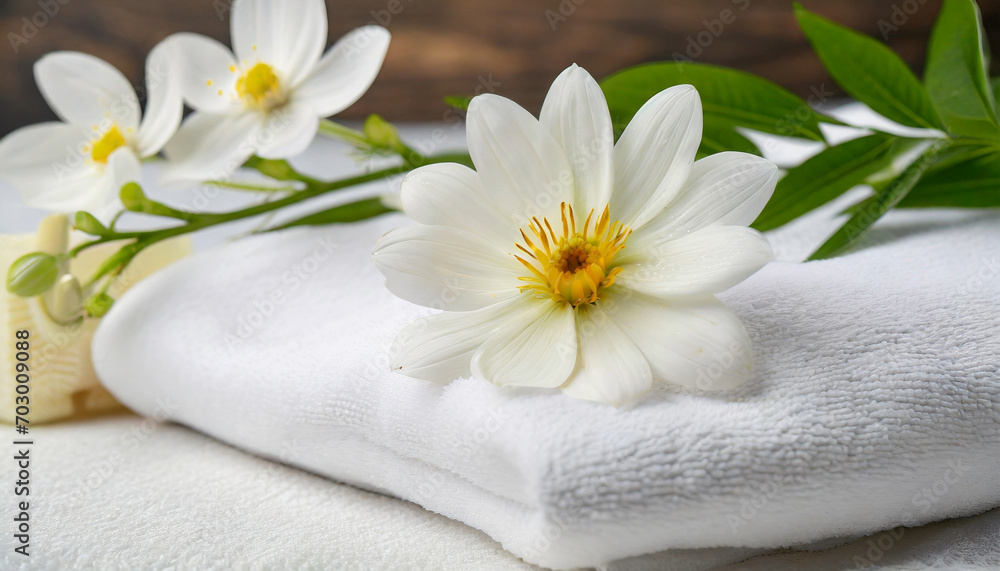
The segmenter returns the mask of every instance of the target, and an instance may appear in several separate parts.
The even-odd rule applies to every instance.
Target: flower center
[[[236,90],[239,96],[249,105],[265,109],[271,109],[279,106],[285,102],[285,98],[281,88],[280,81],[271,66],[265,63],[257,63],[236,81]]]
[[[528,258],[514,255],[532,274],[518,279],[526,283],[520,287],[522,292],[532,292],[539,297],[551,299],[576,306],[586,303],[596,303],[602,290],[612,285],[622,269],[611,267],[614,256],[622,249],[631,231],[618,222],[611,223],[607,206],[595,222],[591,233],[591,223],[596,211],[590,210],[582,229],[578,231],[572,206],[561,203],[561,233],[557,234],[548,220],[533,218],[528,228],[532,237],[522,229],[521,234],[525,244],[515,244]]]
[[[95,162],[106,163],[110,155],[119,148],[126,145],[126,140],[122,134],[116,126],[112,126],[99,140],[94,143],[91,152],[91,157]]]

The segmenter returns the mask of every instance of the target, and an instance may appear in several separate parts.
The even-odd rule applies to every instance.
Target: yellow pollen
[[[519,243],[515,245],[524,256],[515,254],[516,258],[530,271],[531,275],[518,278],[526,284],[519,287],[521,291],[575,306],[597,302],[603,290],[612,285],[622,268],[613,266],[613,258],[623,247],[631,231],[619,222],[611,222],[607,205],[591,227],[595,211],[591,210],[582,227],[578,230],[572,206],[561,203],[561,233],[557,233],[547,219],[532,219],[526,232],[523,228],[521,234],[524,244]]]
[[[282,92],[279,78],[270,65],[263,63],[257,63],[247,71],[237,80],[236,89],[239,96],[249,105],[267,110],[280,106],[286,101]]]
[[[106,163],[110,155],[119,148],[126,145],[126,141],[122,134],[116,126],[112,126],[102,137],[93,144],[91,153],[91,157],[95,162]]]

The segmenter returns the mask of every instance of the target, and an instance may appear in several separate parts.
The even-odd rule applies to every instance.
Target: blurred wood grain
[[[536,112],[553,77],[574,61],[599,78],[621,68],[644,62],[672,59],[680,54],[702,62],[738,67],[764,76],[804,95],[814,87],[834,87],[794,22],[790,0],[476,0],[327,0],[331,40],[360,25],[379,22],[393,33],[392,45],[379,78],[366,96],[341,116],[359,118],[376,111],[392,120],[441,120],[446,110],[441,97],[493,91],[514,99]],[[143,58],[156,43],[173,32],[192,31],[229,41],[227,0],[0,0],[0,26],[5,42],[0,48],[0,135],[24,125],[54,118],[33,83],[32,64],[45,53],[57,50],[79,50],[99,56],[117,66],[137,87],[142,85]],[[917,70],[921,67],[930,27],[940,6],[940,0],[802,0],[808,8],[881,39],[887,33],[889,44]],[[993,42],[1000,41],[1000,0],[979,0]]]

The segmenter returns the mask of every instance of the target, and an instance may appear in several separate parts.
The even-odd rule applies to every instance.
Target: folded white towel
[[[754,379],[729,394],[693,394],[659,386],[630,411],[549,394],[504,391],[477,379],[462,379],[444,388],[388,372],[387,350],[398,329],[427,311],[390,296],[367,256],[381,232],[406,222],[398,216],[349,226],[294,230],[242,240],[187,259],[136,286],[107,316],[95,336],[94,361],[102,381],[124,403],[143,414],[155,414],[162,398],[177,404],[170,417],[235,445],[359,486],[401,497],[485,531],[526,561],[557,568],[598,565],[618,558],[667,549],[724,546],[777,547],[978,513],[1000,504],[1000,311],[1000,215],[956,216],[954,224],[912,224],[900,213],[875,235],[882,243],[831,261],[796,264],[776,262],[720,297],[744,320],[755,346]],[[777,252],[802,248],[778,235]],[[287,441],[299,443],[299,454],[281,456]]]
[[[408,569],[500,571],[530,571],[538,568],[524,564],[485,535],[460,523],[422,509],[410,503],[362,491],[257,458],[179,426],[152,422],[124,414],[32,428],[31,434],[38,445],[30,453],[39,468],[32,473],[30,558],[6,549],[0,551],[0,569],[26,571],[84,569]],[[830,550],[769,553],[737,567],[763,570],[840,569],[869,561],[887,569],[995,570],[1000,567],[1000,509],[976,517],[951,520],[914,529],[886,531]],[[762,550],[724,548],[674,551],[618,561],[605,571],[701,571],[740,561]],[[300,449],[295,441],[286,443],[284,457],[294,456]]]

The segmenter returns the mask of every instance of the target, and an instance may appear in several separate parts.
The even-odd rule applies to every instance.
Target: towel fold
[[[31,557],[7,549],[0,551],[0,570],[17,571],[84,569],[413,569],[497,571],[537,571],[537,567],[524,564],[481,532],[408,503],[335,483],[257,458],[185,428],[124,414],[38,427],[30,433],[39,444],[30,454],[42,469],[32,474],[31,529]],[[886,531],[827,551],[773,552],[726,570],[799,571],[834,571],[871,561],[888,570],[922,569],[995,571],[1000,565],[1000,509],[976,517],[949,520],[915,529]],[[736,548],[673,551],[618,561],[602,571],[705,571],[746,559],[762,550]]]
[[[893,214],[869,247],[839,259],[801,264],[776,262],[720,297],[743,319],[754,343],[755,363],[752,381],[728,394],[697,394],[659,385],[631,410],[620,410],[551,393],[503,390],[477,379],[461,379],[444,388],[389,372],[387,351],[402,326],[428,312],[389,295],[367,255],[379,234],[406,221],[397,216],[346,226],[298,229],[241,240],[180,262],[133,288],[103,321],[94,338],[94,362],[101,380],[124,404],[145,415],[163,415],[245,449],[355,485],[406,499],[485,531],[525,561],[556,568],[599,565],[620,558],[669,549],[712,547],[775,547],[864,534],[982,512],[1000,504],[1000,310],[1000,214],[941,217]],[[801,248],[773,233],[778,253]]]

